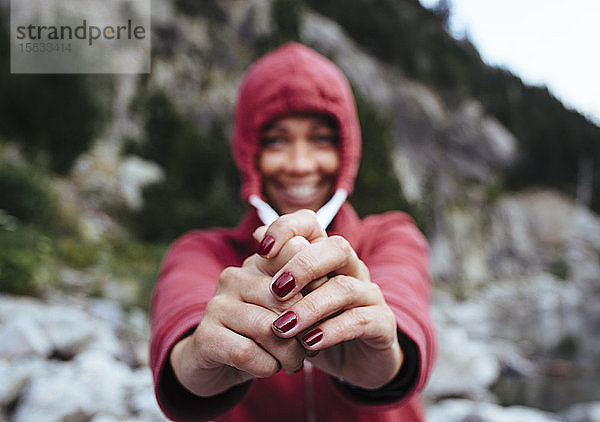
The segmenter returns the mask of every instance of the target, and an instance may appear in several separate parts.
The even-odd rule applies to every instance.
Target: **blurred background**
[[[432,311],[438,330],[440,357],[424,397],[429,421],[600,421],[600,168],[600,127],[589,118],[563,105],[546,86],[530,85],[505,68],[487,65],[467,35],[450,31],[451,1],[427,2],[427,9],[417,0],[348,0],[343,3],[327,0],[152,0],[152,70],[148,75],[72,74],[10,74],[9,0],[0,0],[0,339],[0,421],[139,421],[164,420],[154,401],[147,356],[149,302],[160,260],[173,238],[193,228],[235,225],[246,209],[239,196],[238,174],[228,151],[236,89],[247,66],[264,53],[286,41],[297,39],[334,60],[349,78],[357,99],[365,147],[352,203],[361,215],[399,209],[411,214],[431,244],[434,290]]]

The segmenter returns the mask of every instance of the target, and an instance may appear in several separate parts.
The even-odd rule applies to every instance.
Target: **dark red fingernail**
[[[270,235],[266,235],[261,242],[258,248],[257,253],[260,255],[267,255],[271,250],[275,242],[275,239]]]
[[[317,328],[316,328],[305,335],[302,340],[306,345],[311,346],[315,345],[317,343],[322,340],[323,337],[323,333],[321,329]]]
[[[285,333],[292,329],[297,323],[297,317],[295,313],[291,311],[287,311],[279,317],[273,322],[273,326],[280,332]]]
[[[272,289],[275,294],[280,297],[284,297],[294,289],[295,285],[295,280],[293,276],[288,272],[284,272],[284,273],[280,275],[272,285]]]

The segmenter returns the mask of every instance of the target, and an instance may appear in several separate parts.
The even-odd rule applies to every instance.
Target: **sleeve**
[[[194,395],[183,387],[176,378],[171,367],[169,358],[171,349],[181,338],[190,334],[199,323],[206,305],[214,293],[219,275],[225,266],[221,257],[227,254],[226,247],[200,232],[192,232],[177,240],[169,249],[162,263],[152,300],[151,314],[150,365],[152,371],[157,402],[167,417],[179,421],[205,420],[225,412],[239,401],[248,389],[247,384],[235,387],[224,393],[211,398],[202,398]]]
[[[402,368],[396,378],[380,390],[368,391],[348,385],[339,385],[340,389],[355,401],[360,403],[383,404],[408,401],[412,396],[423,390],[431,374],[435,360],[436,350],[435,330],[429,311],[431,282],[429,270],[429,248],[425,238],[408,215],[398,212],[393,212],[378,216],[369,217],[365,220],[364,235],[369,237],[362,242],[359,255],[369,269],[372,281],[379,285],[386,300],[395,315],[398,327],[398,337],[405,357]]]

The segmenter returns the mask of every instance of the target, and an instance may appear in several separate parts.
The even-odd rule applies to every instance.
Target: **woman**
[[[239,92],[234,121],[233,154],[242,175],[242,196],[253,207],[235,229],[217,229],[191,232],[175,242],[165,257],[153,297],[152,316],[151,362],[159,404],[167,416],[180,421],[214,419],[226,421],[314,420],[333,421],[423,421],[419,395],[431,372],[435,350],[434,330],[429,315],[428,247],[425,240],[408,216],[396,211],[360,220],[345,198],[351,192],[360,156],[360,132],[354,100],[347,80],[332,62],[301,44],[289,43],[261,58],[246,73]]]

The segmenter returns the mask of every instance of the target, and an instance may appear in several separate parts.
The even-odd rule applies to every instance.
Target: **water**
[[[596,373],[580,374],[576,376],[561,376],[539,375],[528,377],[517,377],[505,376],[501,378],[492,391],[499,397],[501,404],[506,406],[517,405],[532,407],[551,412],[561,412],[575,404],[594,401],[600,401],[600,374]]]

